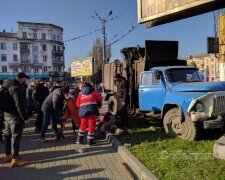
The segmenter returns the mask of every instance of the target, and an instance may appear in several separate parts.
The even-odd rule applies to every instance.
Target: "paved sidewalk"
[[[24,131],[21,146],[21,156],[25,159],[31,162],[28,166],[14,168],[10,168],[10,164],[3,164],[4,156],[4,148],[3,144],[0,144],[0,179],[3,180],[39,180],[81,179],[132,179],[129,174],[124,165],[123,166],[123,161],[118,154],[112,147],[112,145],[105,140],[97,140],[97,146],[91,147],[86,146],[88,145],[79,145],[75,144],[75,136],[72,132],[70,125],[70,120],[68,120],[67,127],[65,133],[66,139],[59,142],[55,142],[51,139],[52,137],[52,131],[48,129],[48,134],[46,134],[48,142],[46,143],[41,143],[39,139],[39,135],[34,133],[33,122],[24,129]],[[81,148],[85,151],[82,153],[77,153],[75,148]]]

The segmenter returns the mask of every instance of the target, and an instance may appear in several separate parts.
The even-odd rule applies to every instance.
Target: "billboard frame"
[[[146,0],[137,0],[138,16],[138,23],[146,23],[146,27],[150,27],[167,23],[182,19],[209,12],[215,10],[225,7],[225,3],[224,0],[197,0],[194,2],[185,4],[185,5],[167,10],[164,12],[155,13],[154,15],[145,15],[148,17],[143,17],[142,8],[142,4],[143,6],[145,5],[146,7],[146,4],[143,5],[142,3],[148,1]],[[154,0],[157,1],[159,5],[161,0]],[[175,1],[182,1],[180,0],[172,0]],[[160,7],[156,5],[155,6],[159,8]]]
[[[93,76],[94,70],[94,58],[92,57],[82,57],[84,58],[74,59],[71,63],[71,77],[78,77],[89,76]],[[78,63],[82,64],[80,68],[81,68],[81,71],[79,72],[73,71],[73,67],[72,66],[76,64],[77,63]],[[90,68],[85,70],[89,70],[85,72],[83,67],[83,63],[86,61],[88,61],[86,60],[90,61],[90,66],[92,67],[88,67]]]

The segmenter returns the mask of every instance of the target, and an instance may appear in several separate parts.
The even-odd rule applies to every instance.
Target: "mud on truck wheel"
[[[196,124],[191,120],[189,116],[186,116],[184,122],[181,122],[180,113],[179,108],[176,107],[169,110],[165,115],[163,119],[163,123],[166,134],[173,137],[178,137],[182,139],[192,141],[196,139],[197,138],[198,130],[197,124]]]
[[[118,108],[118,104],[117,100],[114,96],[110,96],[109,101],[108,99],[109,111],[112,115],[116,115],[117,113]]]

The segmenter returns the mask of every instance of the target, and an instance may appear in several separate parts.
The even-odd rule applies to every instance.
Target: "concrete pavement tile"
[[[15,170],[8,167],[10,166],[0,163],[0,180],[9,180],[13,179],[20,180],[28,180],[27,176],[32,177],[32,180],[41,179],[39,180],[48,179],[54,180],[65,179],[110,179],[116,179],[124,177],[127,177],[125,172],[120,168],[119,169],[117,164],[121,158],[115,152],[112,148],[111,144],[108,143],[104,140],[98,141],[96,147],[89,147],[86,145],[82,145],[82,146],[75,144],[75,139],[70,129],[71,125],[69,124],[69,130],[66,131],[67,138],[57,143],[51,140],[52,133],[47,133],[46,136],[49,141],[46,143],[41,143],[39,140],[39,135],[34,133],[34,127],[25,128],[25,135],[22,139],[21,146],[21,153],[25,159],[32,160],[31,164],[25,167],[20,167],[20,173],[14,173],[19,169]],[[75,149],[78,147],[85,148],[84,153],[76,153]],[[0,143],[0,158],[3,159],[4,153],[2,147],[3,147]],[[25,176],[24,174],[29,175]]]

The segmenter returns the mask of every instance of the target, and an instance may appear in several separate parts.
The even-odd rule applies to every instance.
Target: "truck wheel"
[[[178,137],[182,139],[187,140],[193,141],[196,138],[197,134],[197,128],[194,122],[191,120],[189,116],[186,116],[184,122],[181,122],[179,108],[171,108],[165,115],[163,121],[163,123],[166,134],[173,137]]]
[[[112,115],[116,115],[117,113],[118,106],[117,108],[118,105],[117,100],[114,96],[110,96],[108,103],[109,103],[109,111]]]

